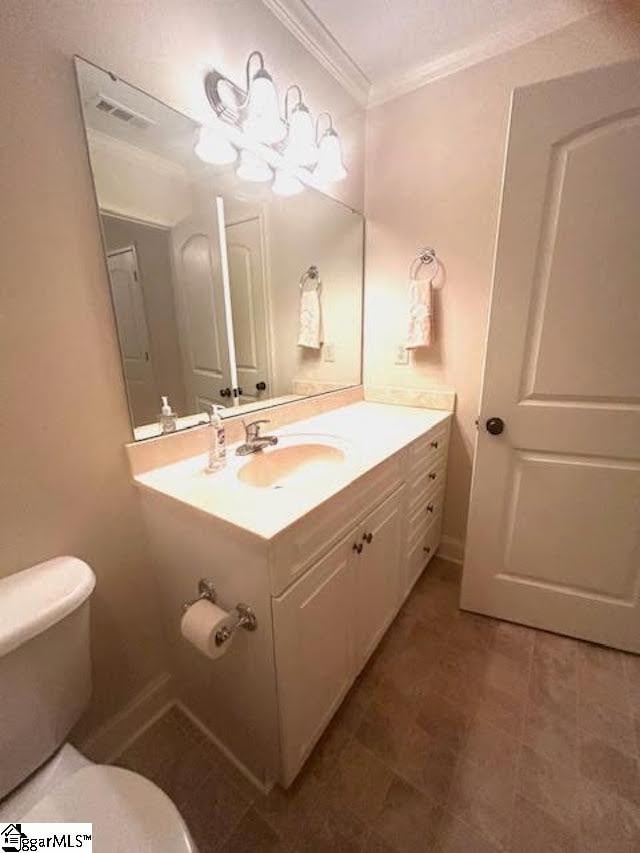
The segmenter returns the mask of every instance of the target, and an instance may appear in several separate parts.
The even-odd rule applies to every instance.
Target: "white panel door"
[[[109,253],[107,259],[111,291],[129,406],[134,424],[138,426],[157,420],[160,404],[156,389],[149,347],[149,338],[142,287],[138,270],[135,249],[131,247]]]
[[[242,391],[241,402],[245,403],[271,396],[270,379],[268,361],[268,339],[267,335],[268,319],[265,295],[265,275],[262,245],[261,223],[258,216],[226,226],[226,239],[229,270],[229,279],[238,384]]]
[[[640,653],[640,199],[640,62],[615,65],[514,91],[495,270],[489,332],[462,591],[462,607]],[[486,427],[490,417],[504,421],[504,432],[493,435]]]
[[[207,411],[207,404],[232,405],[232,387],[225,307],[223,278],[217,229],[217,212],[213,201],[208,207],[178,223],[171,231],[173,248],[177,312],[189,411],[194,412]]]

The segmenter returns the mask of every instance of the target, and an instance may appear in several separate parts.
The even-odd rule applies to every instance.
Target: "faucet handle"
[[[270,422],[269,419],[257,419],[259,420],[252,421],[248,423],[243,420],[243,425],[245,429],[246,441],[248,442],[257,439],[260,433],[260,426]]]

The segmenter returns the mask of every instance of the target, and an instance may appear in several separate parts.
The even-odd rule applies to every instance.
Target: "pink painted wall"
[[[155,578],[148,556],[135,489],[130,482],[124,448],[131,435],[72,60],[77,52],[198,119],[209,112],[201,85],[206,70],[214,65],[242,80],[247,53],[261,47],[273,74],[283,84],[296,80],[302,85],[311,110],[331,109],[344,139],[350,177],[339,189],[344,199],[362,208],[364,116],[349,97],[258,0],[172,0],[120,2],[89,0],[4,0],[0,6],[0,43],[3,128],[0,161],[2,196],[0,270],[0,443],[2,447],[0,509],[0,576],[55,555],[70,552],[88,560],[99,579],[92,607],[95,686],[91,711],[83,726],[86,732],[117,711],[164,668],[164,652],[155,594]]]
[[[590,17],[525,46],[432,83],[370,111],[367,117],[367,140],[365,210],[367,226],[365,381],[372,384],[414,387],[447,386],[457,390],[458,403],[451,443],[444,534],[458,551],[464,542],[482,371],[510,98],[514,87],[638,56],[640,52],[640,23],[611,14]],[[404,341],[408,266],[419,246],[434,245],[448,270],[444,288],[437,296],[437,331],[435,344],[408,367],[394,365],[396,345]]]

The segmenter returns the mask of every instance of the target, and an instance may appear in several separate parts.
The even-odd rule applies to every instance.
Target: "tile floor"
[[[259,794],[177,709],[172,710],[129,747],[118,762],[151,778],[167,791],[181,810],[202,853],[357,853],[492,853],[638,853],[640,849],[640,657],[462,612],[457,607],[459,588],[451,565],[435,559],[419,582],[291,789]]]

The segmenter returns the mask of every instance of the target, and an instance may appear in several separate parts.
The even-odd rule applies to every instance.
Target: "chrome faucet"
[[[239,446],[236,450],[236,455],[245,456],[262,450],[268,446],[272,446],[278,444],[278,438],[275,436],[260,436],[260,426],[271,421],[263,419],[250,422],[243,421],[243,425],[245,429],[245,443]]]

